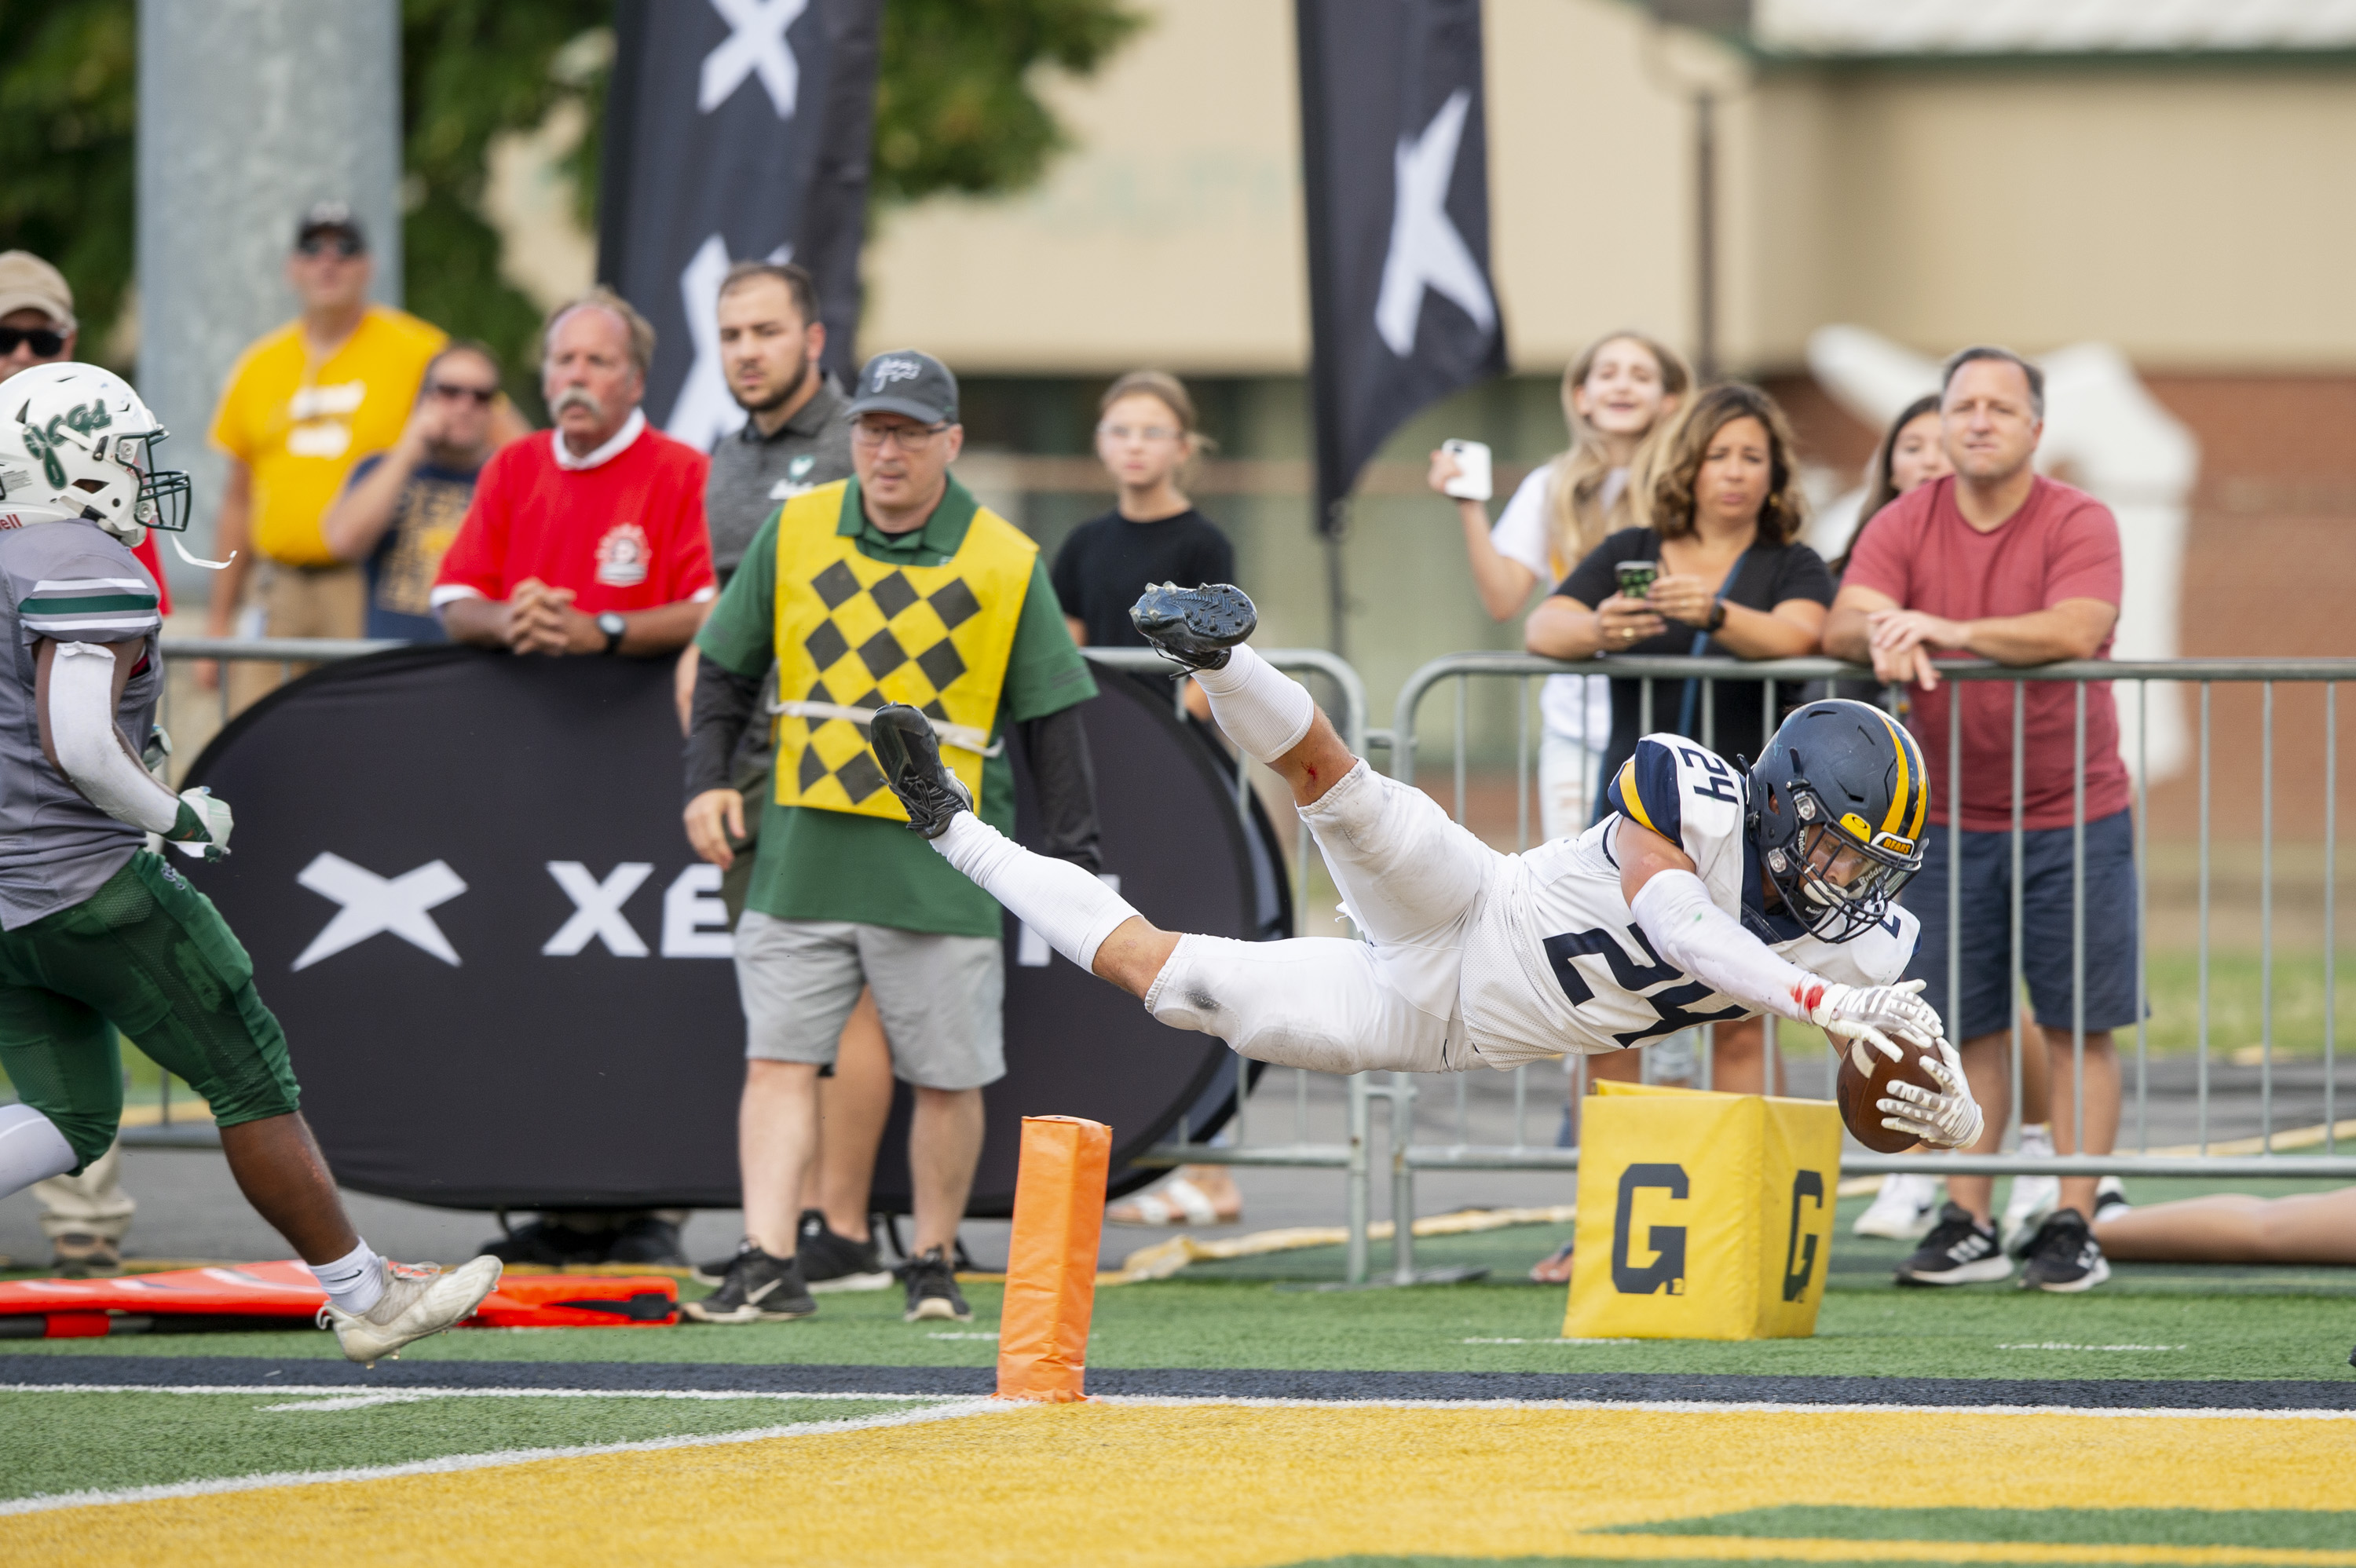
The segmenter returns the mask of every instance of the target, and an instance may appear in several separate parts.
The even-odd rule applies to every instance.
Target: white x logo
[[[581,862],[547,862],[547,870],[577,906],[574,913],[541,949],[544,955],[570,956],[581,953],[594,937],[603,941],[609,952],[617,956],[640,957],[648,955],[648,948],[622,914],[620,908],[648,877],[654,868],[650,863],[626,862],[618,864],[601,884]]]
[[[708,114],[726,101],[748,76],[757,75],[781,120],[794,117],[798,80],[798,62],[784,35],[807,6],[809,0],[711,0],[713,8],[731,28],[731,35],[701,62],[698,109]]]
[[[467,891],[466,883],[440,859],[393,879],[384,879],[335,854],[322,852],[297,875],[298,884],[343,906],[292,965],[296,972],[387,931],[455,967],[462,961],[427,911]]]
[[[1497,313],[1482,270],[1445,210],[1470,101],[1469,91],[1461,89],[1449,99],[1419,138],[1400,140],[1396,153],[1394,219],[1375,313],[1376,330],[1393,352],[1404,359],[1413,352],[1424,293],[1428,285],[1458,304],[1485,333],[1494,326]]]

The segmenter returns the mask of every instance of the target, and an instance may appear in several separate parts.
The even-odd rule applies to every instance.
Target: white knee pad
[[[27,1104],[0,1105],[0,1195],[11,1193],[48,1179],[67,1174],[80,1163],[68,1140],[53,1122]]]

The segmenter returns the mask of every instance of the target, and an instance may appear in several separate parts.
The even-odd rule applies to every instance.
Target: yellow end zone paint
[[[925,1424],[668,1450],[562,1456],[495,1468],[67,1509],[0,1519],[0,1561],[245,1564],[297,1552],[332,1558],[363,1540],[369,1561],[455,1567],[637,1560],[973,1564],[1280,1565],[1353,1552],[1814,1561],[2258,1563],[2356,1568],[2356,1552],[1795,1541],[1587,1534],[1596,1529],[1792,1503],[1886,1507],[2356,1508],[2356,1433],[2347,1422],[2204,1416],[1498,1407],[1100,1403],[1012,1407]]]

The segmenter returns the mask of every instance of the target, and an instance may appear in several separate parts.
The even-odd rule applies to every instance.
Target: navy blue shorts
[[[1921,921],[1921,941],[1905,977],[1926,981],[1923,998],[1937,1009],[1956,1042],[2009,1029],[2012,835],[2008,831],[1962,833],[1960,1025],[1949,1003],[1948,828],[1933,826],[1927,830],[1925,868],[1906,886],[1901,901]],[[2092,1032],[2126,1028],[2136,1021],[2136,898],[2130,811],[2125,810],[2085,824],[2084,942],[2084,1029]],[[2065,1031],[2072,1027],[2072,828],[2024,831],[2022,848],[2022,970],[2036,1021]]]

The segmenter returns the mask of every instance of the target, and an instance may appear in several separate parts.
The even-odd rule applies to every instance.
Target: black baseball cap
[[[912,349],[877,354],[864,364],[844,417],[852,419],[870,411],[895,412],[928,424],[956,423],[958,419],[958,392],[955,376],[937,359]]]
[[[294,242],[297,248],[317,233],[345,233],[361,251],[369,249],[365,232],[349,205],[340,201],[320,201],[307,208],[300,217]]]

